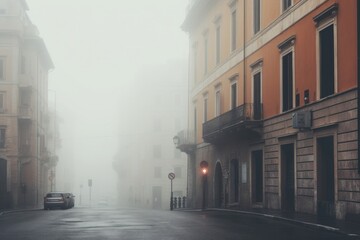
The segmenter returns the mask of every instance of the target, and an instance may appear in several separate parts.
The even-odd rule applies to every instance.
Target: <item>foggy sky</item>
[[[74,178],[73,189],[57,189],[61,190],[70,190],[78,194],[80,184],[84,185],[83,192],[87,187],[87,179],[92,178],[94,183],[94,190],[99,195],[107,195],[114,191],[117,179],[111,165],[117,150],[117,144],[118,128],[121,123],[122,105],[127,104],[125,96],[121,93],[134,81],[140,81],[136,78],[141,75],[142,69],[163,64],[174,59],[182,59],[186,61],[188,54],[188,42],[187,35],[181,31],[180,27],[185,15],[185,9],[188,1],[182,0],[62,0],[27,0],[30,9],[28,14],[32,22],[37,26],[55,65],[55,69],[49,73],[49,88],[57,93],[49,92],[49,106],[53,105],[56,97],[56,110],[62,121],[60,128],[62,147],[58,152],[59,158],[58,176],[64,178]],[[72,186],[65,186],[58,182],[58,188],[66,188]]]

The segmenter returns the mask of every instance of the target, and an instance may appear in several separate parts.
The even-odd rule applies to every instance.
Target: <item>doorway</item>
[[[283,211],[290,212],[294,212],[295,210],[295,184],[294,155],[294,143],[290,144],[281,145],[281,207]]]
[[[239,162],[237,159],[233,159],[232,161],[231,159],[230,170],[230,201],[231,203],[235,203],[239,201]]]
[[[318,138],[317,141],[317,207],[318,215],[328,217],[335,217],[335,190],[334,167],[334,139],[332,135],[328,137]]]
[[[263,201],[263,152],[262,150],[252,151],[252,201],[254,203],[262,203]]]
[[[223,200],[223,183],[222,178],[223,178],[221,165],[219,162],[216,164],[215,175],[215,184],[214,188],[215,194],[215,207],[219,208],[220,207],[222,206]]]

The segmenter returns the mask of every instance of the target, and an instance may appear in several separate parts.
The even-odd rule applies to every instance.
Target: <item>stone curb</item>
[[[346,235],[355,239],[360,239],[360,235],[358,234],[345,232],[337,228],[325,225],[314,223],[283,217],[269,214],[253,212],[239,210],[225,209],[212,208],[208,208],[204,210],[200,209],[178,209],[176,210],[189,211],[214,211],[233,212],[243,214],[258,216],[269,218],[276,220],[287,222],[289,222],[303,225],[309,227],[323,230],[328,231],[334,232],[339,234]]]
[[[35,208],[33,209],[17,209],[4,211],[0,211],[0,216],[13,213],[24,212],[31,211],[35,211],[44,210],[40,208]]]

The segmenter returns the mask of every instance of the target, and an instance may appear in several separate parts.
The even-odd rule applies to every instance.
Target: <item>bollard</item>
[[[185,204],[186,198],[184,195],[183,200],[183,208],[185,208]]]
[[[174,208],[177,208],[177,197],[174,197],[173,204],[174,202]]]
[[[181,206],[181,197],[179,195],[178,200],[178,208],[181,208],[182,204]]]

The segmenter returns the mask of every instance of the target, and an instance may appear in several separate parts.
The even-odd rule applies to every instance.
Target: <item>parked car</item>
[[[74,195],[70,193],[62,192],[50,192],[49,194],[48,192],[44,198],[44,210],[56,208],[59,208],[66,209],[74,207]]]
[[[72,208],[73,208],[75,204],[75,197],[72,193],[68,193],[67,198],[69,198],[69,206],[67,207]]]

